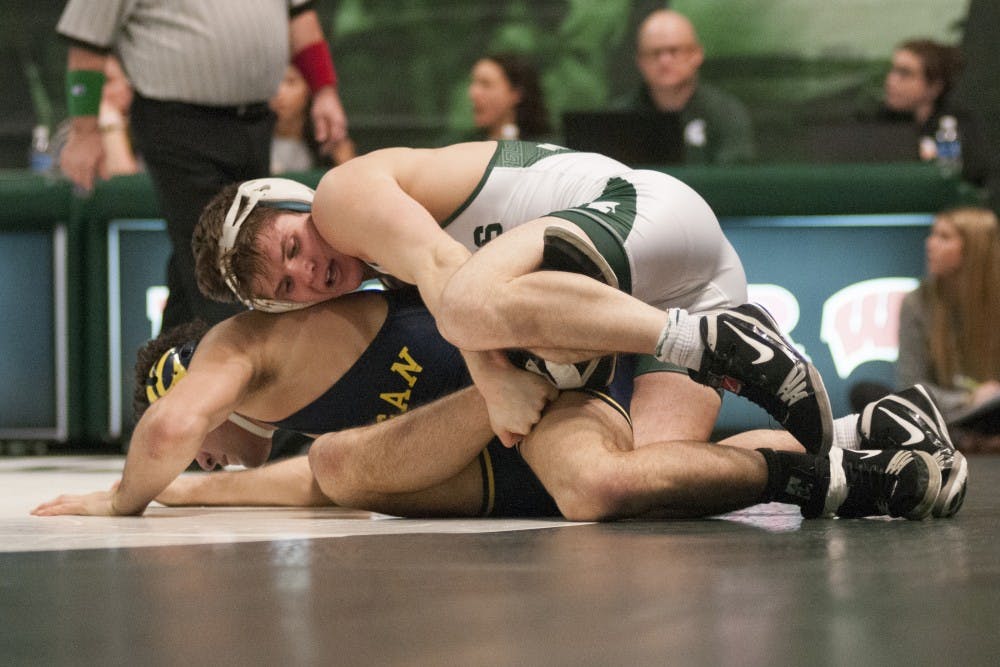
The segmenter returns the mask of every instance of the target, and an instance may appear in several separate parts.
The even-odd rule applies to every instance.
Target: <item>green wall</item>
[[[469,127],[469,107],[465,95],[467,71],[478,55],[491,50],[516,49],[532,53],[543,71],[544,85],[555,117],[565,109],[599,107],[632,89],[638,81],[633,62],[634,27],[649,10],[667,3],[655,0],[319,0],[317,6],[330,36],[341,76],[342,94],[361,150],[396,144],[435,144]],[[855,104],[869,102],[876,96],[893,44],[908,36],[927,35],[957,44],[969,0],[676,0],[672,5],[693,17],[709,54],[703,73],[745,99],[758,125],[793,124],[820,112],[843,113]],[[0,167],[24,167],[30,130],[39,114],[44,122],[57,123],[65,116],[62,87],[65,47],[53,33],[63,0],[5,0],[0,32],[0,84],[5,92],[0,115]],[[30,84],[34,67],[42,85]]]

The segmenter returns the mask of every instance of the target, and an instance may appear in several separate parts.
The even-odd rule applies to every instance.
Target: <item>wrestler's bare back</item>
[[[358,293],[317,305],[290,316],[278,317],[264,313],[252,311],[240,314],[217,325],[205,338],[199,349],[200,356],[222,359],[244,356],[253,369],[253,376],[236,411],[244,416],[263,421],[277,421],[313,402],[354,364],[375,337],[386,318],[387,306],[385,300],[373,293]],[[198,359],[199,366],[209,359]]]

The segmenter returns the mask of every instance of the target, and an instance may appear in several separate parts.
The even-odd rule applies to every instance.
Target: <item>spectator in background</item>
[[[1000,395],[1000,336],[996,330],[1000,318],[1000,233],[996,214],[987,209],[967,207],[942,212],[936,216],[926,243],[926,276],[917,289],[906,296],[901,306],[897,371],[898,387],[920,382],[932,391],[946,419],[950,421],[961,412]]]
[[[916,290],[906,295],[901,305],[899,319],[899,349],[896,367],[896,387],[906,387],[920,382],[932,392],[944,417],[948,422],[1000,395],[1000,339],[995,332],[1000,313],[1000,233],[996,214],[986,208],[962,207],[941,212],[935,218],[926,242],[926,275]],[[850,402],[858,412],[868,403],[878,400],[894,390],[881,383],[864,381],[851,387]],[[956,432],[956,445],[963,446],[969,439]]]
[[[524,56],[508,53],[485,55],[472,66],[468,95],[472,103],[475,135],[468,138],[477,140],[496,139],[551,140],[551,125],[537,70]]]
[[[745,107],[737,98],[699,79],[699,70],[704,60],[704,52],[692,23],[683,15],[675,11],[663,9],[652,12],[640,25],[637,35],[637,65],[644,83],[624,107],[643,112],[677,112],[680,117],[685,142],[685,162],[692,164],[732,164],[752,161],[756,153],[751,120]]]
[[[883,105],[880,115],[884,119],[912,122],[918,129],[920,137],[920,158],[926,161],[934,160],[937,156],[935,137],[946,117],[955,118],[959,113],[949,108],[948,96],[963,66],[959,48],[942,44],[930,39],[912,39],[899,44],[893,52],[891,68],[885,78]]]
[[[316,168],[330,168],[355,156],[355,146],[348,136],[333,145],[333,154],[324,153],[315,138],[309,111],[311,99],[309,87],[298,68],[289,64],[274,96],[269,99],[269,106],[276,116],[274,135],[272,141],[270,167],[272,174],[307,171]]]
[[[104,67],[109,52],[118,55],[135,91],[131,116],[134,135],[155,187],[161,213],[166,220],[173,250],[166,274],[170,292],[163,318],[163,327],[169,328],[198,317],[214,323],[242,309],[205,300],[197,288],[190,242],[193,228],[206,202],[227,183],[268,175],[274,118],[267,105],[284,72],[290,53],[313,91],[312,113],[317,141],[330,145],[346,136],[346,119],[336,88],[336,76],[319,20],[310,0],[220,0],[209,3],[198,0],[150,0],[146,2],[68,0],[56,31],[70,42],[67,70],[68,111],[73,123],[60,162],[64,173],[81,188],[91,189],[104,153],[97,115]]]

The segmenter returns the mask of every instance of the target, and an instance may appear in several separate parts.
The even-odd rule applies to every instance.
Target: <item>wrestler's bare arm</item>
[[[102,491],[81,496],[63,496],[39,506],[32,513],[40,516],[64,514],[113,515],[140,515],[153,499],[190,465],[197,455],[206,436],[225,421],[237,407],[254,380],[253,360],[238,346],[227,345],[213,347],[205,344],[195,356],[183,382],[179,382],[168,394],[150,406],[138,423],[131,439],[121,483],[113,492]]]
[[[432,314],[438,315],[442,291],[455,272],[471,255],[467,249],[444,232],[428,208],[444,207],[442,193],[428,189],[411,172],[434,168],[456,169],[435,152],[391,149],[364,159],[357,159],[328,172],[319,185],[313,204],[313,218],[320,233],[329,243],[343,252],[377,264],[388,273],[402,280],[417,285],[425,303]],[[496,348],[480,348],[475,353],[463,352],[471,375],[488,402],[494,430],[505,444],[513,445],[537,423],[545,404],[555,396],[555,390],[539,377],[514,369]],[[444,178],[444,187],[459,186],[458,178]],[[445,339],[449,337],[448,329],[441,329]],[[417,193],[419,201],[406,188]]]
[[[425,152],[402,149],[390,149],[368,156],[362,156],[328,172],[318,185],[312,207],[314,221],[321,236],[340,251],[378,265],[383,270],[400,280],[418,286],[425,303],[432,313],[436,312],[441,290],[451,276],[470,256],[469,251],[443,231],[424,201],[419,201],[402,187],[401,180]]]
[[[407,516],[471,514],[480,508],[482,487],[476,457],[492,437],[482,397],[471,387],[379,424],[322,435],[312,446],[308,457],[297,457],[255,469],[180,476],[156,500],[167,505],[320,506],[336,504]]]
[[[400,279],[417,284],[444,337],[465,351],[485,351],[516,347],[536,349],[571,351],[565,361],[576,357],[574,351],[587,350],[649,353],[654,349],[665,320],[664,313],[617,290],[576,275],[557,272],[536,272],[542,260],[543,232],[550,225],[568,227],[585,237],[578,227],[560,218],[546,217],[515,226],[472,254],[440,227],[439,220],[455,210],[474,188],[485,167],[483,150],[493,147],[488,144],[465,144],[438,150],[387,149],[345,164],[327,173],[318,187],[313,206],[314,220],[322,236],[342,252],[373,262]],[[447,197],[457,189],[461,199]],[[490,361],[483,361],[484,373],[489,371]]]
[[[156,498],[157,502],[171,506],[211,505],[216,506],[283,506],[296,507],[327,506],[332,504],[331,500],[323,494],[315,482],[306,456],[297,456],[260,467],[244,470],[186,474],[177,478]]]
[[[417,492],[445,483],[473,462],[492,436],[483,399],[475,388],[469,387],[384,422],[320,436],[311,448],[312,471],[307,457],[299,457],[254,469],[185,475],[177,478],[156,500],[171,505],[261,505],[314,506],[333,503],[323,489],[342,503],[361,494],[368,499],[375,493],[393,494]],[[434,511],[429,499],[421,506],[423,511]]]

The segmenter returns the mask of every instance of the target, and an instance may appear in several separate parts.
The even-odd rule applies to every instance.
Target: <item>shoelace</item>
[[[891,429],[882,429],[883,433],[877,438],[873,437],[863,438],[863,447],[874,449],[918,449],[930,453],[945,471],[953,467],[954,449],[945,445],[945,441],[938,432],[935,426],[929,424],[917,414],[913,414],[912,418],[925,435],[925,441],[918,446],[903,447],[901,446],[908,434],[895,434],[898,432]]]
[[[767,388],[774,384],[763,370],[739,358],[737,352],[740,347],[736,344],[731,344],[722,356],[715,352],[716,357],[721,363],[722,369],[724,374],[734,378],[741,378],[742,387],[740,395],[763,407],[783,424],[788,415],[788,405],[777,395]],[[771,339],[768,334],[755,328],[755,333],[764,338]]]
[[[872,463],[866,463],[862,461],[852,461],[844,465],[845,476],[850,490],[864,489],[871,494],[877,512],[881,514],[889,514],[889,502],[899,482],[898,475],[887,473],[882,466]],[[849,500],[857,501],[857,498],[850,498],[854,494],[849,493]]]

